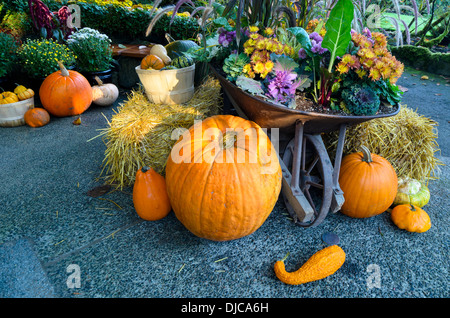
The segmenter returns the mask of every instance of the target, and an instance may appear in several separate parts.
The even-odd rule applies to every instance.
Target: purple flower
[[[222,27],[218,29],[219,36],[218,41],[218,43],[225,47],[228,47],[236,37],[236,31],[227,31]]]
[[[372,35],[370,30],[366,27],[365,27],[362,32],[362,34],[366,36],[368,38],[372,38]]]
[[[301,48],[298,53],[299,58],[301,59],[305,59],[307,56],[306,50],[303,48]]]
[[[284,103],[290,100],[295,97],[295,92],[300,83],[295,81],[297,78],[297,74],[292,72],[286,71],[276,71],[276,75],[269,80],[268,89],[268,96],[279,102]]]
[[[367,37],[367,38],[372,44],[373,45],[375,43],[373,39],[372,40],[372,35],[370,30],[366,27],[365,27],[362,32],[363,35]]]
[[[321,46],[323,39],[317,32],[311,32],[313,33],[309,34],[311,45],[312,45],[311,50],[314,53],[319,54],[323,54],[328,51],[326,48],[324,48]]]
[[[322,42],[323,38],[316,32],[313,32],[309,34],[309,38],[312,40],[316,41],[317,42]]]

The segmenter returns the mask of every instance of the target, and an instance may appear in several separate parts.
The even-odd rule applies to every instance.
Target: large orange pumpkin
[[[34,128],[41,127],[49,123],[50,119],[50,115],[49,114],[45,109],[41,108],[34,108],[27,110],[24,115],[24,119],[26,124],[29,126]]]
[[[135,181],[133,188],[133,204],[138,215],[143,219],[149,221],[154,221],[159,220],[168,215],[171,210],[170,202],[166,190],[166,183],[164,177],[157,173],[150,167],[144,167],[137,171]]]
[[[348,216],[356,218],[364,218],[374,216],[380,214],[389,208],[397,194],[398,180],[396,172],[390,163],[384,158],[376,154],[371,153],[364,145],[361,152],[353,153],[348,155],[343,158],[340,170],[339,184],[344,194],[345,201],[341,208],[341,212]]]
[[[172,149],[166,165],[166,178],[167,190],[173,211],[181,223],[196,236],[216,241],[225,241],[241,238],[254,232],[263,224],[273,209],[281,189],[282,174],[277,154],[269,138],[257,124],[239,117],[228,115],[217,115],[197,123],[183,133]]]
[[[49,113],[55,116],[60,117],[79,115],[88,109],[92,102],[92,98],[93,98],[91,85],[85,77],[76,71],[71,70],[67,70],[61,62],[59,62],[60,70],[49,75],[43,82],[40,88],[39,93],[42,105]]]

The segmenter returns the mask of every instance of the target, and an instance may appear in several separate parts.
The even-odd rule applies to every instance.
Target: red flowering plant
[[[31,17],[34,26],[40,33],[42,37],[49,39],[53,39],[57,41],[61,41],[69,36],[73,32],[72,28],[68,28],[67,21],[71,15],[67,6],[63,6],[56,12],[51,12],[49,8],[40,0],[28,0],[28,4]]]

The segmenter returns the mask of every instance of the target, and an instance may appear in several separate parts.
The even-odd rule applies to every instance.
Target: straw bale
[[[402,105],[398,114],[394,116],[371,120],[354,126],[348,127],[344,145],[344,155],[354,152],[360,151],[361,145],[365,145],[373,153],[375,153],[387,159],[393,166],[399,177],[408,177],[416,179],[423,182],[433,179],[438,179],[439,167],[443,163],[436,157],[436,153],[440,150],[437,141],[437,122],[419,114],[406,105]],[[337,144],[338,132],[333,132],[324,136],[325,143],[329,151],[330,157],[334,158]]]
[[[103,163],[103,167],[100,177],[105,179],[105,183],[115,185],[120,188],[130,186],[134,183],[136,171],[145,165],[151,167],[157,172],[164,176],[166,161],[176,140],[172,139],[172,132],[178,128],[189,128],[194,124],[194,120],[201,120],[220,113],[223,101],[221,95],[219,82],[211,77],[204,81],[202,85],[197,87],[193,97],[189,102],[182,104],[168,105],[156,104],[149,102],[142,88],[132,90],[125,101],[119,105],[118,109],[108,123],[108,127],[101,130],[100,135],[106,145],[105,156]]]

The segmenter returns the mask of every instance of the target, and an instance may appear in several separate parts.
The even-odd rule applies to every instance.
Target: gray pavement
[[[164,219],[154,222],[143,221],[135,214],[130,188],[109,193],[100,197],[116,202],[120,209],[110,201],[88,196],[87,191],[102,184],[98,179],[106,147],[100,138],[87,142],[107,126],[104,116],[111,118],[114,107],[92,107],[82,115],[82,125],[72,125],[73,118],[53,118],[47,126],[35,130],[26,126],[0,129],[0,298],[223,298],[280,298],[284,299],[317,298],[449,298],[449,216],[448,212],[450,181],[448,165],[450,161],[449,132],[450,95],[445,78],[428,74],[432,80],[424,81],[410,69],[398,83],[408,89],[402,102],[439,122],[440,159],[447,165],[441,167],[440,180],[430,181],[431,200],[425,209],[431,217],[432,227],[428,232],[419,234],[400,230],[390,221],[388,212],[368,219],[352,219],[340,213],[328,215],[324,222],[315,228],[300,228],[287,219],[285,207],[281,200],[261,228],[249,236],[229,242],[214,242],[195,237],[171,213]],[[325,246],[321,236],[328,232],[336,233],[347,256],[344,265],[333,275],[322,280],[298,286],[285,285],[274,276],[273,264],[290,252],[285,268],[290,271],[297,269],[314,253]]]

